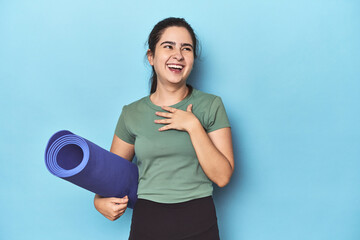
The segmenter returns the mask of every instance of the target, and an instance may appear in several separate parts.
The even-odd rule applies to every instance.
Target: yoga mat
[[[90,191],[98,194],[104,197],[124,197],[126,194],[129,198],[128,207],[133,208],[137,199],[138,175],[138,169],[135,164],[117,155],[112,153],[85,139],[66,130],[62,130],[54,134],[48,142],[45,152],[45,163],[48,170],[54,175]]]

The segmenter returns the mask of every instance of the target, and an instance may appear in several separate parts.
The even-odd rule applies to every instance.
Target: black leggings
[[[138,199],[135,205],[133,212],[130,235],[129,240],[220,240],[215,209],[212,197],[210,196],[203,198],[197,199],[181,203],[169,204],[158,203],[143,199]]]

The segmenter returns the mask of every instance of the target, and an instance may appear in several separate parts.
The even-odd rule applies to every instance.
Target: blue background
[[[130,208],[118,221],[110,222],[93,208],[93,194],[55,177],[46,170],[43,157],[47,141],[55,131],[67,129],[96,143],[104,148],[109,149],[117,120],[123,106],[148,94],[149,86],[150,68],[145,58],[147,36],[157,21],[170,16],[183,17],[192,24],[201,42],[202,52],[189,81],[201,90],[222,96],[232,125],[236,167],[231,183],[223,189],[216,188],[214,194],[222,240],[282,240],[360,239],[360,106],[360,1],[308,1],[176,1],[72,1],[36,0],[32,1],[0,0],[0,191],[0,239],[127,239],[132,212]]]

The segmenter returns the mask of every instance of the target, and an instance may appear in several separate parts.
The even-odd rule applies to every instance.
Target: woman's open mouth
[[[168,64],[167,66],[170,70],[171,71],[175,73],[179,73],[183,70],[184,66],[183,65],[173,64]]]

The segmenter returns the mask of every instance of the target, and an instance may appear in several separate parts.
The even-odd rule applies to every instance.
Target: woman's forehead
[[[158,43],[159,44],[160,44],[165,41],[173,42],[177,44],[185,44],[183,43],[193,44],[191,35],[190,34],[188,30],[184,27],[182,27],[172,26],[165,29],[165,30],[162,34]]]

